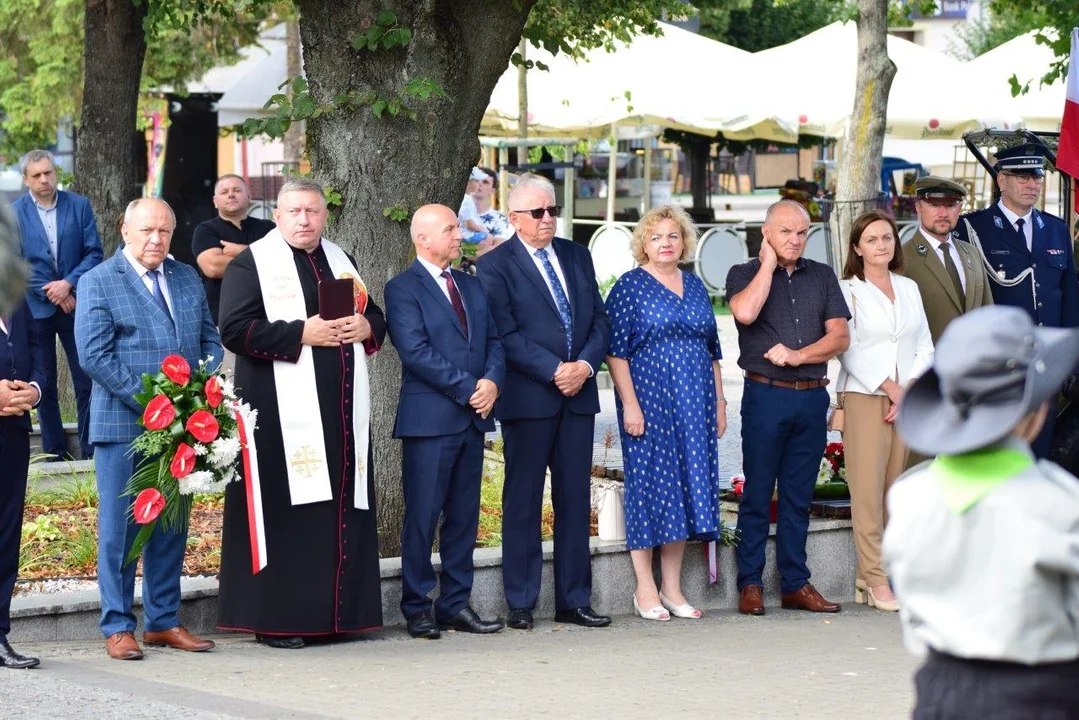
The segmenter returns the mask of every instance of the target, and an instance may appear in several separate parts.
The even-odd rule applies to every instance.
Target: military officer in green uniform
[[[966,191],[963,186],[951,180],[933,176],[927,176],[916,180],[916,206],[920,228],[903,246],[903,255],[906,262],[905,275],[916,282],[920,290],[933,342],[937,342],[947,325],[957,317],[976,308],[993,303],[989,282],[980,258],[969,244],[956,242],[952,234],[957,225]]]

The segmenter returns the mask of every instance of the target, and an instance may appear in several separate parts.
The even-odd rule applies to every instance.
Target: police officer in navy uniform
[[[987,208],[961,216],[955,235],[973,244],[980,253],[986,267],[995,304],[1016,306],[1025,309],[1037,325],[1048,327],[1079,327],[1079,286],[1071,241],[1066,223],[1055,216],[1040,212],[1035,207],[1044,182],[1044,150],[1039,145],[1025,144],[997,152],[995,167],[1001,200]],[[1041,433],[1032,445],[1037,458],[1049,458],[1055,412],[1052,412]]]

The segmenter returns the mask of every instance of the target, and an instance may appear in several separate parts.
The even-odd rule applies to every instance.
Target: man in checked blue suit
[[[134,634],[136,619],[132,611],[136,563],[123,564],[138,530],[127,514],[133,498],[122,495],[136,465],[128,444],[143,431],[137,422],[143,410],[133,396],[140,391],[143,373],[157,374],[166,355],[180,354],[193,366],[206,357],[215,368],[224,356],[201,281],[193,268],[166,257],[176,221],[170,206],[161,200],[149,198],[134,201],[127,206],[122,231],[124,245],[112,257],[82,277],[75,327],[79,353],[93,382],[90,436],[96,447],[95,464],[99,494],[98,536],[98,577],[102,608],[101,625],[110,658],[128,660],[143,658]],[[179,623],[180,579],[188,530],[166,532],[159,523],[143,552],[144,643],[192,651],[209,650],[215,643],[194,637]]]
[[[437,639],[442,628],[475,633],[493,633],[504,627],[501,621],[483,621],[469,604],[473,578],[473,557],[479,514],[484,432],[494,430],[493,408],[505,376],[504,353],[480,283],[467,273],[451,271],[450,264],[461,255],[462,234],[453,210],[441,205],[428,205],[417,209],[410,228],[418,260],[385,285],[387,327],[402,362],[402,381],[394,437],[403,439],[403,481],[405,512],[402,534],[402,610],[413,638]],[[430,554],[440,514],[440,593],[433,610],[429,595],[436,583]]]
[[[28,300],[44,355],[45,379],[38,414],[41,431],[43,452],[60,461],[66,454],[66,442],[58,402],[56,340],[58,336],[66,356],[75,392],[81,454],[83,459],[92,458],[93,450],[88,434],[91,381],[81,368],[74,336],[74,314],[79,279],[104,258],[94,216],[88,199],[76,194],[58,190],[56,166],[52,155],[45,150],[33,150],[20,159],[23,181],[30,191],[13,203],[21,230],[23,254],[30,268]]]
[[[531,629],[541,581],[542,557],[540,525],[546,469],[550,468],[554,515],[554,585],[556,621],[591,627],[609,626],[610,618],[596,613],[591,607],[590,522],[590,482],[595,414],[600,410],[595,375],[607,352],[611,329],[597,285],[593,263],[587,249],[554,235],[558,213],[553,185],[541,176],[523,175],[508,194],[509,219],[516,232],[514,237],[482,256],[476,266],[506,353],[507,378],[495,410],[504,438],[506,476],[503,491],[503,583],[509,611],[506,624],[513,629]]]

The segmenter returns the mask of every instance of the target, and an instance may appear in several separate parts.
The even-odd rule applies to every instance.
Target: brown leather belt
[[[807,380],[789,381],[774,379],[755,373],[745,371],[744,376],[745,378],[768,385],[790,389],[799,390],[806,390],[826,387],[829,383],[829,378]]]

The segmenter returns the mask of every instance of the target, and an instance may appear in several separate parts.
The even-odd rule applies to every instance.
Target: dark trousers
[[[483,454],[483,434],[471,424],[465,431],[452,435],[403,439],[403,485],[405,509],[401,540],[402,576],[402,613],[407,618],[419,612],[431,610],[429,595],[435,588],[436,580],[431,555],[435,529],[439,527],[441,569],[440,588],[436,611],[440,618],[450,617],[462,611],[469,602],[473,579],[473,557],[478,525]],[[441,513],[443,523],[437,525]]]
[[[10,630],[10,605],[18,569],[21,534],[29,458],[29,433],[23,428],[12,427],[7,421],[0,421],[0,640],[4,640]]]
[[[45,371],[45,382],[40,403],[37,409],[42,439],[43,453],[64,457],[68,454],[58,401],[56,339],[58,336],[67,358],[76,398],[78,429],[82,459],[90,459],[93,454],[93,448],[89,441],[89,416],[92,381],[82,369],[78,358],[74,330],[74,314],[66,314],[58,309],[51,317],[33,320],[43,350]]]
[[[769,525],[770,503],[778,482],[778,519],[776,533],[776,556],[782,593],[798,591],[810,578],[805,550],[809,523],[809,508],[826,441],[826,417],[830,398],[826,389],[797,390],[772,386],[746,379],[741,407],[743,466],[745,484],[739,508],[737,527],[740,536],[736,551],[739,590],[749,585],[762,585]]]
[[[1015,663],[969,660],[930,651],[926,663],[915,673],[916,702],[912,717],[917,720],[1079,720],[1079,661],[1029,666]]]
[[[534,609],[538,598],[542,573],[541,520],[543,492],[547,467],[551,469],[551,486],[554,515],[554,585],[556,608],[561,611],[591,605],[591,573],[589,539],[591,512],[590,492],[592,451],[595,415],[577,415],[564,406],[560,413],[551,418],[502,421],[506,473],[503,489],[503,580],[505,596],[510,609]]]

